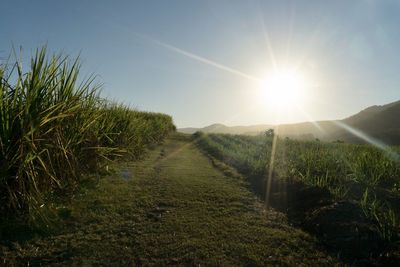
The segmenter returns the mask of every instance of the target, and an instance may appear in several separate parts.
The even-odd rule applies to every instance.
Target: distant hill
[[[387,144],[393,144],[400,145],[400,100],[383,106],[373,106],[366,109],[351,117],[344,119],[342,122],[368,135],[373,138],[381,141]],[[363,142],[361,139],[350,133],[342,129],[332,134],[333,139],[334,138],[345,140],[351,142]]]
[[[178,129],[178,131],[191,134],[197,131],[201,131],[207,133],[218,133],[241,134],[257,135],[268,129],[274,128],[280,136],[298,139],[313,139],[317,138],[327,141],[341,140],[354,143],[362,143],[366,142],[365,137],[378,140],[386,144],[393,145],[400,145],[400,101],[388,104],[379,106],[377,105],[369,107],[350,117],[340,120],[328,121],[306,122],[293,124],[271,125],[237,126],[228,126],[221,124],[215,124],[202,128],[186,128]]]
[[[201,131],[205,133],[218,133],[239,134],[246,134],[253,135],[258,134],[266,130],[275,127],[272,125],[264,125],[242,126],[227,126],[223,124],[213,124],[203,128],[182,128],[178,129],[179,132],[191,134],[197,131]]]

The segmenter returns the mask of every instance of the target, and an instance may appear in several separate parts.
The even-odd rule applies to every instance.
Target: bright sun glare
[[[264,80],[261,81],[259,90],[263,101],[265,104],[275,108],[286,110],[292,109],[294,106],[302,104],[306,95],[305,89],[306,87],[306,83],[304,77],[299,73],[295,71],[287,70],[282,70],[280,71],[276,71],[266,76]]]

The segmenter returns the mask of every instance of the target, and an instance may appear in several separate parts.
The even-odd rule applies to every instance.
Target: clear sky
[[[51,51],[61,51],[74,56],[81,54],[84,74],[94,73],[99,75],[98,82],[104,83],[102,95],[144,110],[162,112],[172,115],[178,127],[203,126],[217,122],[229,125],[239,125],[343,118],[371,105],[388,103],[400,99],[400,1],[371,0],[355,1],[340,0],[330,1],[214,1],[171,1],[110,1],[2,0],[0,20],[0,57],[7,57],[12,46],[22,46],[26,55],[30,55],[36,48],[46,44]],[[301,112],[293,109],[284,111],[277,117],[259,89],[260,85],[255,79],[262,79],[276,67],[287,69],[295,68],[306,81],[307,90],[301,104]]]

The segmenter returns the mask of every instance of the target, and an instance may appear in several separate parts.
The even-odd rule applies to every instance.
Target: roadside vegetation
[[[30,65],[26,70],[16,55],[2,62],[0,66],[0,212],[3,227],[8,222],[12,224],[12,218],[23,218],[31,223],[51,224],[52,215],[55,211],[51,199],[56,195],[68,195],[77,188],[82,178],[101,172],[113,160],[123,157],[127,159],[138,159],[149,145],[158,143],[166,137],[168,133],[175,129],[171,117],[163,114],[137,111],[120,104],[111,102],[100,97],[98,87],[93,76],[83,81],[78,75],[80,68],[79,59],[71,60],[68,56],[58,55],[48,56],[44,47],[31,58]]]
[[[252,136],[221,134],[204,134],[198,131],[195,135],[201,148],[212,156],[234,167],[241,173],[247,176],[255,191],[265,198],[266,187],[269,171],[271,171],[271,193],[269,197],[273,207],[281,209],[296,215],[297,219],[301,217],[300,224],[323,236],[327,236],[328,223],[337,220],[342,215],[341,229],[347,229],[343,225],[352,220],[357,221],[351,226],[357,229],[358,246],[363,242],[375,243],[373,248],[364,249],[363,253],[369,250],[380,249],[395,246],[398,253],[400,218],[400,173],[399,148],[393,147],[388,150],[384,150],[368,145],[357,145],[342,143],[329,143],[317,141],[299,141],[287,139],[276,138],[276,150],[274,156],[274,163],[271,167],[271,155],[274,136],[270,133],[258,136]],[[349,253],[353,253],[358,248],[348,245]],[[361,229],[366,225],[370,225],[368,232]],[[336,214],[332,218],[328,217],[328,209],[331,215]],[[331,235],[338,235],[337,231]],[[369,236],[364,239],[363,235]]]

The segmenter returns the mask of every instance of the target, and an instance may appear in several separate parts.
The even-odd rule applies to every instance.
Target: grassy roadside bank
[[[66,266],[74,265],[127,266],[163,266],[167,265],[188,266],[263,266],[268,265],[295,266],[333,266],[339,263],[321,250],[313,237],[289,225],[281,213],[273,212],[267,217],[256,197],[247,188],[244,181],[237,177],[227,176],[212,166],[211,161],[199,151],[187,136],[176,135],[166,140],[164,145],[158,147],[151,151],[143,161],[119,165],[116,173],[100,179],[98,183],[82,189],[79,194],[66,206],[71,215],[63,220],[63,229],[57,234],[33,238],[24,242],[16,242],[1,248],[2,264]]]
[[[163,114],[137,111],[123,105],[114,103],[100,97],[98,85],[94,84],[94,78],[83,80],[79,77],[80,65],[78,59],[74,60],[62,55],[48,55],[43,47],[33,55],[29,67],[25,69],[22,62],[15,55],[16,60],[0,61],[0,215],[2,219],[0,226],[0,240],[2,235],[3,222],[12,220],[15,216],[33,224],[40,224],[45,228],[54,222],[55,208],[49,200],[58,194],[69,194],[79,186],[82,177],[99,172],[111,161],[123,157],[133,159],[140,157],[147,147],[164,139],[175,127],[170,116]]]
[[[273,137],[220,134],[199,134],[195,134],[198,144],[205,152],[235,168],[247,178],[255,192],[264,198],[269,172],[271,175],[270,204],[288,215],[290,222],[306,230],[316,236],[332,253],[337,254],[350,263],[362,262],[379,265],[396,266],[400,255],[398,243],[399,237],[399,196],[397,188],[400,173],[399,162],[395,156],[398,148],[384,151],[369,145],[362,145],[327,143],[316,141],[301,141],[277,138],[273,169],[270,165]]]

